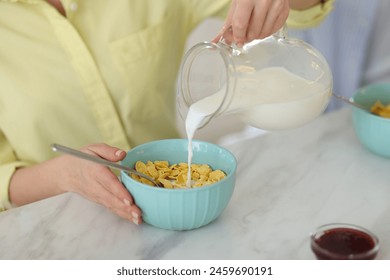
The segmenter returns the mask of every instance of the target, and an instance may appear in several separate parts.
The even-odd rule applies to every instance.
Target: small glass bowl
[[[310,235],[311,239],[311,248],[317,259],[322,260],[368,260],[375,259],[379,250],[379,239],[370,231],[362,227],[350,224],[340,223],[333,223],[320,226]]]

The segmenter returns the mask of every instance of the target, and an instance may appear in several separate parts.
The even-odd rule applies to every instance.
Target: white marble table
[[[390,160],[375,155],[363,148],[355,136],[352,127],[350,109],[325,115],[305,127],[289,131],[269,133],[228,147],[236,155],[239,163],[236,187],[230,204],[219,219],[207,226],[193,231],[179,232],[163,230],[145,224],[137,226],[119,218],[101,206],[86,200],[74,194],[66,194],[0,213],[0,259],[314,259],[309,244],[309,232],[320,225],[332,222],[349,222],[368,228],[379,236],[382,247],[377,259],[390,259]]]

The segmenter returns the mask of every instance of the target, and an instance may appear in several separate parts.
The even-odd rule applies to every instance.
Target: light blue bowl
[[[386,157],[390,157],[390,119],[378,116],[357,108],[353,108],[353,123],[357,137],[366,148],[376,154]],[[382,102],[385,106],[390,103],[390,84],[384,84],[375,84],[364,87],[356,92],[353,98],[354,101],[364,106],[369,110],[374,103],[378,100]]]
[[[186,189],[171,189],[159,188],[145,185],[133,179],[124,172],[121,172],[121,178],[123,183],[132,195],[136,203],[142,209],[144,222],[160,228],[172,230],[189,230],[201,227],[208,224],[220,216],[230,201],[234,189],[235,183],[237,162],[233,154],[227,150],[217,145],[200,141],[193,141],[193,163],[206,164],[210,165],[212,169],[220,169],[226,173],[227,177],[216,183],[205,187]],[[128,166],[134,166],[136,161],[144,161],[167,160],[170,164],[182,162],[187,162],[188,142],[186,139],[170,139],[151,142],[138,146],[129,151],[122,164]]]

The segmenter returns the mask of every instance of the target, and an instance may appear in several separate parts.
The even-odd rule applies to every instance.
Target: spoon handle
[[[51,147],[53,151],[58,152],[66,153],[67,154],[90,161],[110,167],[115,169],[127,171],[128,172],[137,175],[146,179],[157,185],[157,184],[153,179],[146,175],[142,173],[138,172],[132,168],[122,165],[114,163],[96,156],[93,156],[89,154],[58,144],[52,144]]]
[[[366,108],[362,105],[358,103],[354,102],[347,98],[339,95],[337,95],[334,93],[332,93],[334,97],[335,97],[356,107],[363,110],[368,111],[367,108]]]

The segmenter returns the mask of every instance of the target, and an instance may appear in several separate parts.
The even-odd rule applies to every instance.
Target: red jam
[[[376,250],[377,242],[374,238],[367,233],[357,229],[349,228],[335,228],[326,230],[320,235],[312,238],[312,249],[318,259],[328,260],[333,259],[363,259],[367,260],[375,258],[378,250]]]

